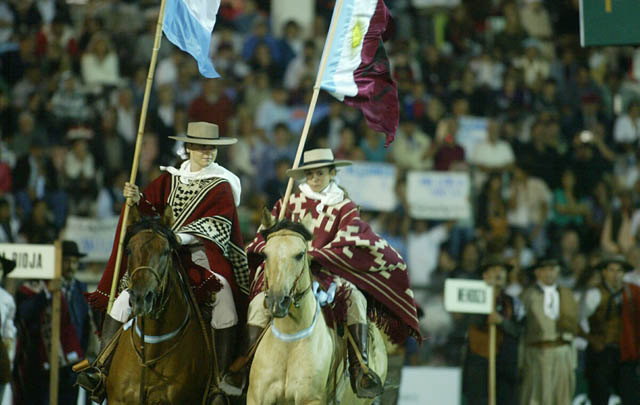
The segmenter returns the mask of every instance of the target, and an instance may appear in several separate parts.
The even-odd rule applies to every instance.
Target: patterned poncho
[[[203,243],[210,267],[216,273],[223,276],[229,283],[233,292],[238,314],[245,314],[249,289],[249,272],[232,191],[228,181],[219,177],[195,180],[187,183],[180,181],[179,177],[164,172],[145,189],[138,207],[142,215],[157,215],[163,212],[167,205],[171,205],[174,216],[173,232],[187,233],[198,237]],[[201,303],[210,298],[212,293],[219,291],[221,285],[209,270],[192,263],[188,248],[182,247],[181,258],[197,300]],[[111,256],[96,291],[87,296],[90,305],[97,310],[104,311],[107,305],[114,271],[120,225],[119,224]],[[126,273],[127,258],[123,255],[120,278]]]
[[[313,217],[313,239],[309,254],[313,259],[311,269],[317,277],[325,271],[343,278],[354,284],[367,296],[369,303],[369,316],[391,339],[394,343],[402,344],[409,334],[420,339],[416,306],[409,282],[406,264],[400,255],[383,239],[374,232],[367,223],[360,219],[357,206],[350,200],[346,198],[337,204],[325,206],[318,201],[299,192],[291,196],[285,216],[288,220],[299,221],[308,213]],[[250,266],[255,273],[251,294],[252,298],[264,289],[261,253],[266,245],[264,240],[259,233],[247,249]],[[281,199],[273,209],[272,214],[277,217],[281,206]]]

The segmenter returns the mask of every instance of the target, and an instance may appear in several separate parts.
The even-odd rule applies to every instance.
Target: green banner
[[[580,31],[581,43],[582,47],[589,46],[628,45],[640,44],[640,25],[637,20],[640,16],[640,1],[636,0],[580,0]]]

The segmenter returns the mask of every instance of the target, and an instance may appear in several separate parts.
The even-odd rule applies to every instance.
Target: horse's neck
[[[149,317],[145,317],[144,322],[144,335],[158,336],[170,333],[180,327],[184,321],[188,311],[188,303],[185,298],[185,295],[178,279],[175,274],[172,274],[167,287],[167,293],[169,294],[165,308],[157,320],[152,319]],[[176,270],[170,270],[172,273]],[[138,326],[140,324],[138,319]]]
[[[289,315],[283,318],[274,318],[273,322],[275,326],[279,331],[287,334],[291,334],[302,330],[309,327],[312,323],[317,308],[316,299],[312,291],[310,289],[305,295],[299,303],[297,309],[293,304],[290,308]],[[310,286],[311,280],[309,271],[305,270],[306,274],[301,279],[299,283],[300,287],[299,292]]]

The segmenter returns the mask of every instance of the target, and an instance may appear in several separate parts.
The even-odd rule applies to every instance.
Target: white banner
[[[458,119],[458,131],[456,135],[456,141],[464,148],[467,161],[472,155],[476,145],[481,142],[485,141],[488,137],[488,133],[487,129],[488,125],[488,120],[485,118],[469,116],[463,116]]]
[[[89,218],[70,216],[67,220],[67,224],[64,231],[65,239],[75,241],[78,245],[80,251],[88,255],[83,260],[91,262],[104,262],[108,261],[112,248],[119,217],[115,217],[102,219]]]
[[[9,278],[20,279],[53,279],[55,274],[55,247],[52,245],[26,244],[0,244],[0,256],[16,262],[16,267],[8,276]]]
[[[481,280],[455,279],[447,279],[445,282],[445,309],[450,312],[463,313],[471,313],[488,314],[492,312],[493,292],[493,288]]]
[[[364,210],[391,212],[396,206],[396,199],[395,190],[397,170],[394,165],[386,163],[360,162],[354,162],[353,165],[338,169],[338,174],[339,184],[346,189],[351,199]]]
[[[470,184],[470,177],[468,173],[460,172],[434,172],[412,171],[407,174],[407,197],[411,217],[418,219],[446,220],[451,219],[471,219]]]
[[[462,375],[461,368],[455,367],[413,367],[405,366],[402,370],[402,377],[400,387],[400,392],[399,405],[414,405],[437,404],[456,405],[461,404],[461,391]]]

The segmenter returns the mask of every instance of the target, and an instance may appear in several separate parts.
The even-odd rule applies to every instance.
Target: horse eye
[[[301,253],[300,253],[295,256],[295,260],[297,261],[301,261],[302,260],[304,256],[304,252],[303,252]]]

